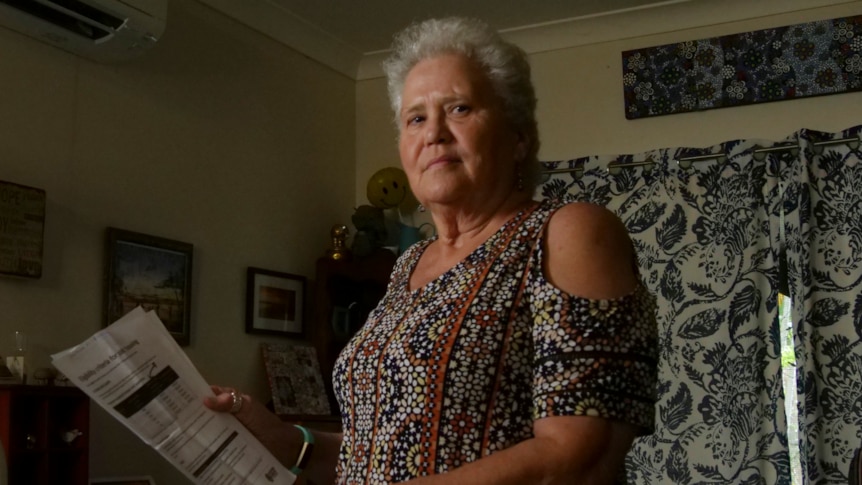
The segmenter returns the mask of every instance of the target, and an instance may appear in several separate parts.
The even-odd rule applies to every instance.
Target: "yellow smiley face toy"
[[[398,207],[407,197],[409,189],[406,174],[402,169],[393,167],[386,167],[375,172],[370,178],[367,184],[367,197],[370,203],[374,206],[383,209],[388,209]]]

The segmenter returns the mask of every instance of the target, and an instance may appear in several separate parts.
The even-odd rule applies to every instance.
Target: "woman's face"
[[[515,160],[523,158],[524,145],[519,135],[510,127],[504,115],[502,101],[494,94],[492,86],[482,71],[471,61],[462,55],[446,54],[424,60],[415,65],[407,76],[402,93],[402,105],[399,117],[399,150],[402,163],[412,189],[418,200],[424,204],[463,204],[472,205],[496,201],[509,196],[515,186]]]

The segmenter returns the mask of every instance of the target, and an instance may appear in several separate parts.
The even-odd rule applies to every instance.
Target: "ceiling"
[[[198,0],[237,20],[356,80],[381,76],[379,65],[390,44],[393,34],[415,20],[452,15],[480,17],[502,33],[504,37],[532,53],[598,42],[704,26],[832,4],[844,3],[849,0],[789,0],[762,2],[746,0],[570,0],[357,0]]]
[[[574,21],[647,9],[653,9],[696,0],[434,0],[201,0],[200,1],[242,22],[355,79],[374,77],[380,73],[376,65],[389,47],[393,34],[413,21],[433,17],[456,15],[481,18],[503,34],[532,32]]]
[[[687,0],[668,1],[664,0],[494,0],[487,1],[467,0],[359,0],[268,0],[272,5],[294,15],[363,54],[373,53],[385,50],[389,47],[393,34],[414,21],[432,17],[455,15],[481,18],[499,31],[534,28],[550,23],[663,5]]]

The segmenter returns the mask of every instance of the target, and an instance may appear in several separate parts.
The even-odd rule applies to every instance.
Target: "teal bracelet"
[[[295,465],[290,469],[291,473],[298,476],[306,467],[311,457],[314,446],[314,438],[312,433],[304,427],[299,425],[293,425],[302,432],[303,440],[304,441]]]

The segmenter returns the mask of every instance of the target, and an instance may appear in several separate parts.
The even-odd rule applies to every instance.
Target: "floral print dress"
[[[464,260],[422,288],[410,291],[408,281],[413,269],[431,239],[413,245],[398,259],[385,296],[338,358],[333,376],[342,416],[344,434],[337,470],[339,484],[377,484],[398,482],[425,475],[443,473],[532,437],[533,420],[551,416],[597,416],[635,424],[644,435],[653,430],[656,389],[657,342],[654,300],[641,284],[628,296],[610,300],[592,300],[566,294],[548,282],[542,272],[542,244],[548,219],[564,202],[546,200],[516,215]]]

